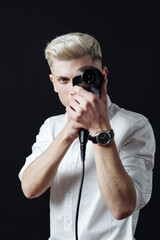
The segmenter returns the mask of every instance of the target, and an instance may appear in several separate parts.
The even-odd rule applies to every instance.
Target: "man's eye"
[[[63,82],[67,82],[69,80],[66,78],[61,78],[60,81]]]

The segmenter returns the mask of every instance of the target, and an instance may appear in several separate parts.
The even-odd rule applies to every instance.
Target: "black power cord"
[[[75,228],[75,232],[76,240],[78,240],[78,222],[79,212],[81,197],[83,184],[85,171],[85,160],[86,146],[88,139],[89,132],[88,131],[84,129],[80,129],[79,133],[80,149],[81,158],[82,164],[82,172],[80,185],[78,198],[76,212]]]

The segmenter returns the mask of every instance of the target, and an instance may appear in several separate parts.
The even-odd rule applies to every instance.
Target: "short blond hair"
[[[50,69],[54,60],[69,60],[75,58],[81,57],[87,54],[88,54],[94,59],[100,59],[102,62],[102,54],[100,45],[98,41],[92,36],[88,34],[76,32],[75,33],[71,33],[63,35],[57,37],[47,44],[47,45],[45,49],[45,57],[48,62]]]

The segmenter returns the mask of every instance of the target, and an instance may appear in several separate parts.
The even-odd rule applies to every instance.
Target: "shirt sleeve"
[[[38,157],[48,148],[51,143],[53,139],[53,137],[51,137],[51,135],[48,129],[48,122],[47,119],[41,127],[37,136],[36,137],[36,142],[33,144],[32,149],[32,154],[27,157],[24,165],[20,171],[18,177],[19,175],[19,179],[22,180],[22,177],[25,170],[34,160]]]
[[[153,131],[151,125],[145,117],[137,121],[134,125],[130,127],[126,138],[120,151],[120,157],[126,171],[131,178],[134,184],[136,192],[136,203],[135,210],[139,210],[147,204],[151,197],[152,189],[152,179],[154,163],[155,141]]]

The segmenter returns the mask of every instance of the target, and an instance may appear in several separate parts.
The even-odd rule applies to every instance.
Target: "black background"
[[[24,240],[33,239],[44,240],[49,237],[49,210],[48,206],[49,196],[49,191],[37,199],[29,200],[24,197],[20,187],[20,182],[18,178],[18,172],[23,165],[26,157],[31,153],[31,148],[40,127],[46,118],[64,112],[64,108],[59,102],[48,76],[50,72],[44,57],[44,50],[46,43],[56,36],[73,31],[86,32],[93,35],[100,41],[103,53],[103,62],[109,69],[109,80],[108,91],[112,101],[127,109],[142,113],[148,118],[152,125],[156,136],[157,146],[152,197],[150,202],[141,212],[136,233],[136,239],[146,240],[155,239],[159,236],[160,195],[159,160],[160,155],[159,146],[160,135],[159,92],[159,78],[160,70],[159,63],[160,50],[159,43],[160,15],[158,4],[154,1],[86,1],[47,1],[22,0],[17,1],[1,0],[0,8],[0,105],[1,116],[0,121],[0,165],[1,172],[0,176],[1,212],[1,239],[7,240],[11,239]]]

